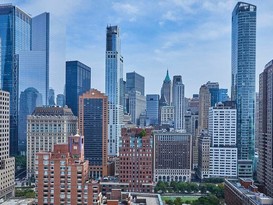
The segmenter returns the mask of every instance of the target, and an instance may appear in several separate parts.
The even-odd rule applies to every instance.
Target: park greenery
[[[221,204],[224,198],[224,187],[223,183],[218,184],[208,183],[204,183],[182,182],[174,182],[176,181],[169,182],[165,182],[159,181],[156,186],[154,190],[157,193],[162,193],[160,194],[168,193],[187,194],[195,195],[197,194],[203,196],[198,198],[194,200],[187,200],[180,197],[175,198],[174,200],[172,199],[167,199],[166,198],[165,203],[169,205],[180,205],[183,203],[195,205],[204,205],[209,204],[207,205]]]
[[[15,197],[31,198],[35,198],[35,190],[34,192],[33,188],[16,188],[15,191]]]

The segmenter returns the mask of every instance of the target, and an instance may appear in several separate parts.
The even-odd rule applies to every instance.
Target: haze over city
[[[107,25],[119,25],[121,34],[121,53],[124,58],[124,78],[126,72],[136,71],[145,77],[146,87],[146,93],[159,93],[167,68],[171,76],[181,74],[185,85],[185,96],[189,97],[194,93],[198,93],[200,86],[210,80],[219,82],[220,87],[228,88],[230,94],[231,78],[231,13],[237,1],[233,0],[224,1],[206,0],[193,0],[181,1],[177,0],[159,1],[95,1],[79,0],[75,1],[51,0],[23,0],[11,1],[2,0],[1,3],[12,3],[29,12],[33,16],[45,11],[51,12],[50,49],[50,87],[54,88],[56,93],[62,93],[64,89],[65,60],[80,60],[92,68],[92,87],[104,91],[105,82],[105,30]],[[263,69],[265,64],[272,59],[271,50],[272,46],[273,18],[272,10],[273,6],[273,1],[265,1],[251,0],[247,2],[257,5],[258,9],[257,16],[257,24],[256,77]]]

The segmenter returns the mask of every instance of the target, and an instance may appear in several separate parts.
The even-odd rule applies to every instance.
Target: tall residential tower
[[[255,80],[256,58],[256,6],[246,3],[238,2],[233,11],[232,16],[232,77],[231,100],[236,102],[237,114],[237,136],[238,158],[238,177],[252,177],[253,173],[254,145],[254,131],[255,89]]]
[[[123,115],[123,103],[124,97],[122,93],[123,84],[123,57],[121,56],[120,39],[120,34],[118,26],[107,26],[106,31],[106,41],[105,72],[105,92],[108,97],[108,103],[109,101],[108,108],[109,113],[108,134],[108,152],[109,156],[117,156],[119,152],[119,139],[121,136],[121,127]]]

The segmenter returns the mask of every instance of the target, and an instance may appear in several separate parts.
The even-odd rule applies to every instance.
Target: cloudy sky
[[[105,54],[105,33],[107,25],[119,25],[121,32],[121,47],[124,60],[124,78],[126,72],[135,71],[145,77],[146,93],[159,93],[167,68],[171,76],[181,74],[185,85],[186,96],[190,97],[193,93],[198,93],[200,86],[208,81],[218,81],[221,87],[230,89],[231,69],[231,12],[238,1],[232,0],[141,0],[136,1],[84,0],[13,0],[13,4],[17,5],[26,12],[34,16],[46,11],[51,13],[50,74],[50,86],[56,90],[56,94],[63,92],[65,73],[65,60],[79,60],[92,68],[92,86],[104,92]],[[273,0],[249,0],[248,2],[257,5],[257,46],[256,81],[258,86],[258,75],[263,69],[266,63],[273,59],[273,11]],[[9,1],[0,0],[1,4]]]

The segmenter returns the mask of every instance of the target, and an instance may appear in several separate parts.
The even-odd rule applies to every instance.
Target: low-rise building
[[[240,178],[239,180],[235,179],[226,179],[225,182],[224,192],[225,196],[225,201],[226,205],[273,205],[273,200],[272,198],[267,196],[262,193],[258,192],[258,187],[254,185],[254,181],[252,179],[248,178]]]

